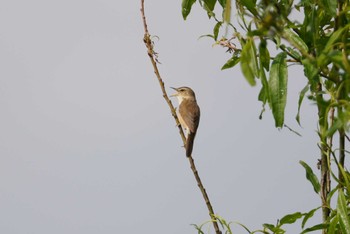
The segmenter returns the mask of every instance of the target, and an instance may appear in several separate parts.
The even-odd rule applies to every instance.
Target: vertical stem
[[[345,133],[344,129],[340,129],[342,130],[339,130],[339,166],[342,166],[340,167],[344,168],[345,158]],[[340,170],[338,175],[339,179],[339,184],[342,188],[344,183],[344,178]]]
[[[325,141],[321,147],[321,193],[322,207],[322,211],[323,223],[327,222],[328,218],[330,214],[329,203],[327,199],[328,195],[330,191],[330,181],[329,160],[329,156],[327,153],[328,148]],[[326,233],[326,230],[324,230],[323,233]]]
[[[344,170],[345,156],[345,138],[346,136],[344,127],[341,127],[338,132],[339,132],[339,163],[338,167],[342,167]],[[350,65],[348,61],[348,57],[349,55],[346,47],[348,39],[349,34],[347,33],[343,36],[342,41],[344,46],[341,48],[342,52],[343,62],[346,70],[349,71],[350,67]],[[349,82],[345,79],[349,79],[349,77],[344,76],[341,82],[338,83],[338,87],[340,87],[339,97],[337,97],[339,102],[340,101],[344,99],[346,100],[348,90],[346,84]],[[338,3],[338,11],[341,12],[344,10],[342,9],[347,7],[347,3],[346,5],[343,0],[339,0]],[[342,188],[344,184],[344,179],[343,175],[339,169],[338,175],[339,181],[339,187]],[[342,106],[338,106],[338,118],[343,117],[343,112],[344,110]],[[340,16],[336,16],[337,21],[336,22],[338,26],[344,26],[340,23],[345,21],[340,21]]]
[[[321,143],[320,147],[321,161],[320,159],[321,172],[321,176],[320,181],[321,189],[320,194],[322,205],[322,217],[323,223],[326,223],[330,214],[330,208],[327,198],[330,191],[330,174],[329,167],[330,169],[329,153],[328,153],[330,149],[327,144],[327,138],[325,133],[328,126],[328,117],[324,103],[325,102],[322,95],[322,84],[318,83],[317,89],[318,93],[316,98],[318,110],[319,126],[319,135]],[[323,234],[327,233],[327,229],[323,229]]]

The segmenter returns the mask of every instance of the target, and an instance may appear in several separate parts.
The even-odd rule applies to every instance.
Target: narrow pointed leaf
[[[242,72],[249,84],[253,86],[256,84],[255,77],[256,75],[257,77],[258,70],[256,57],[256,53],[255,46],[253,42],[252,38],[248,38],[247,42],[245,44],[242,49],[241,56],[241,62],[240,60],[241,68]]]
[[[240,58],[236,55],[238,54],[234,54],[223,66],[221,69],[222,70],[234,67],[238,62],[239,64]]]
[[[302,228],[304,228],[306,223],[307,222],[309,218],[313,217],[314,213],[319,209],[321,208],[319,207],[314,209],[313,209],[307,213],[305,215],[304,213],[304,218],[302,222]]]
[[[309,84],[307,84],[302,90],[300,93],[298,103],[298,109],[296,117],[296,120],[301,127],[300,118],[300,110],[302,102],[306,93],[309,89]]]
[[[263,102],[264,106],[265,104],[268,100],[269,95],[268,90],[268,86],[264,70],[261,70],[261,74],[260,76],[262,80],[262,87],[259,93],[258,98],[259,101]],[[266,80],[266,82],[263,81]]]
[[[302,213],[298,212],[295,213],[286,215],[280,219],[280,225],[287,224],[291,224],[295,222],[296,220],[300,219],[303,215]]]
[[[302,234],[316,231],[317,230],[321,230],[325,229],[330,225],[328,224],[318,224],[311,227],[306,229],[302,232],[300,233]]]
[[[343,182],[348,192],[349,190],[350,192],[350,187],[349,174],[348,172],[344,170],[343,165],[342,167],[339,163],[338,168],[343,178]]]
[[[205,37],[209,37],[214,39],[214,36],[210,34],[205,34],[207,35],[201,35],[198,39],[204,38]]]
[[[216,41],[218,37],[220,26],[221,28],[222,22],[218,22],[215,26],[213,30],[214,41],[215,40]]]
[[[182,15],[184,19],[185,21],[190,12],[193,4],[197,1],[195,0],[183,0],[182,3]]]
[[[252,233],[246,226],[238,222],[234,222],[244,228],[248,233]]]
[[[347,31],[350,25],[348,25],[342,28],[340,28],[334,32],[333,33],[331,37],[329,39],[325,47],[324,52],[328,52],[333,48],[335,43],[343,34],[344,33]]]
[[[290,29],[285,27],[283,36],[296,48],[297,48],[297,50],[301,51],[302,54],[304,54],[308,53],[308,47],[304,41],[294,32]]]
[[[267,50],[267,45],[266,40],[264,40],[260,43],[259,48],[259,53],[260,63],[263,68],[265,68],[266,71],[269,71],[270,61],[270,56],[268,48]]]
[[[326,231],[328,231],[327,234],[336,234],[337,232],[336,233],[338,223],[339,221],[337,214],[331,221],[329,224],[328,230]]]
[[[259,45],[260,63],[260,68],[262,69],[259,69],[260,74],[259,76],[261,80],[262,86],[258,98],[259,101],[263,102],[263,110],[261,113],[259,118],[261,119],[262,118],[262,114],[264,110],[264,106],[268,100],[268,103],[270,103],[269,96],[269,87],[265,72],[266,71],[262,68],[264,67],[268,71],[269,69],[269,62],[263,60],[268,59],[266,58],[270,59],[270,56],[268,51],[266,47],[266,42],[265,40],[265,45],[261,45],[263,42]],[[265,53],[267,52],[262,52],[266,49],[268,54]],[[265,49],[261,49],[261,47],[265,47]],[[268,67],[266,67],[264,66],[268,66]],[[261,55],[264,54],[266,55]]]
[[[284,52],[280,52],[275,58],[271,66],[270,76],[269,81],[269,88],[270,88],[269,92],[271,103],[272,112],[275,120],[275,127],[279,128],[283,127],[284,121],[284,113],[286,104],[287,94],[287,87],[288,77],[286,59],[286,55]]]
[[[310,181],[313,186],[315,192],[318,193],[319,193],[320,189],[320,185],[317,177],[313,172],[313,171],[310,166],[303,161],[299,161],[300,164],[305,168],[306,174],[306,178]]]
[[[343,234],[350,234],[350,220],[348,215],[346,201],[343,191],[340,188],[338,191],[338,195],[337,210],[339,219],[340,227],[342,231]]]
[[[343,123],[341,119],[336,119],[330,127],[331,128],[327,129],[326,134],[327,137],[332,136],[333,136],[335,132],[341,129],[342,129],[343,125]]]

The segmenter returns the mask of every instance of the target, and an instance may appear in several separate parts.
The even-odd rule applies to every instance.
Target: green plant
[[[305,96],[317,105],[318,145],[320,150],[319,163],[320,175],[316,176],[309,165],[302,161],[299,162],[305,169],[307,178],[320,198],[321,206],[304,213],[298,212],[284,216],[275,225],[269,224],[263,224],[264,229],[254,232],[269,233],[284,233],[283,225],[290,224],[302,218],[302,225],[303,233],[320,230],[324,233],[350,233],[350,217],[349,213],[350,191],[350,175],[345,166],[346,144],[349,139],[348,134],[350,127],[350,35],[350,5],[348,0],[303,0],[297,3],[292,0],[236,0],[237,18],[231,21],[232,0],[182,0],[182,13],[184,20],[188,17],[195,2],[199,3],[208,15],[209,19],[214,20],[215,24],[212,34],[206,35],[214,40],[216,44],[223,46],[232,54],[230,59],[223,65],[222,69],[228,69],[240,63],[241,70],[248,83],[253,86],[260,82],[261,88],[258,98],[263,104],[262,116],[266,103],[270,106],[277,128],[284,128],[284,111],[287,103],[288,81],[288,64],[297,64],[303,69],[305,77],[305,86],[300,92],[296,120],[300,125],[300,108]],[[306,228],[307,221],[319,209],[322,213],[322,221],[317,225]],[[333,199],[337,200],[335,208],[330,205]],[[332,141],[337,137],[339,145],[335,146]],[[331,164],[337,167],[332,169]],[[222,225],[222,219],[218,219]]]

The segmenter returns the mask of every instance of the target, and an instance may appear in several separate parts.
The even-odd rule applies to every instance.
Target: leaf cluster
[[[255,85],[259,79],[261,87],[258,99],[264,104],[268,103],[271,108],[275,121],[275,126],[281,129],[284,125],[284,113],[287,99],[288,81],[288,64],[296,64],[302,66],[307,79],[304,89],[300,91],[298,111],[296,115],[296,120],[300,125],[300,108],[306,94],[309,99],[316,101],[317,95],[326,93],[333,97],[334,102],[320,102],[324,107],[324,114],[327,115],[326,109],[335,105],[341,105],[344,110],[342,117],[336,120],[335,131],[341,127],[349,128],[349,102],[350,84],[349,77],[350,71],[349,54],[350,50],[349,25],[350,14],[347,7],[335,17],[338,11],[336,1],[332,0],[325,0],[318,2],[311,0],[304,0],[297,4],[292,0],[275,0],[271,1],[263,0],[236,0],[236,7],[238,18],[236,23],[239,25],[240,31],[233,25],[230,19],[231,15],[231,0],[197,0],[210,17],[216,21],[212,34],[206,35],[214,39],[216,43],[227,48],[232,55],[221,69],[228,69],[240,64],[242,72],[247,81],[251,85]],[[196,0],[182,0],[182,15],[185,20],[188,16]],[[225,33],[227,33],[227,26],[234,30],[229,40],[225,34],[220,37],[220,30],[226,27]],[[218,19],[214,12],[216,5],[222,13],[222,18]],[[341,92],[343,94],[341,103],[337,98]],[[320,83],[323,87],[323,91],[318,90]],[[275,50],[270,46],[275,44]],[[299,18],[304,19],[298,23]]]

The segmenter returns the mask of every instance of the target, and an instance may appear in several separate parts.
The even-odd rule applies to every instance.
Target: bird
[[[199,124],[200,118],[200,109],[197,103],[195,93],[191,88],[187,87],[180,87],[178,88],[170,87],[176,91],[176,93],[170,96],[177,97],[179,104],[177,111],[177,115],[180,123],[185,132],[186,140],[185,146],[186,152],[186,156],[189,157],[191,156],[193,148],[194,139],[196,135]]]

